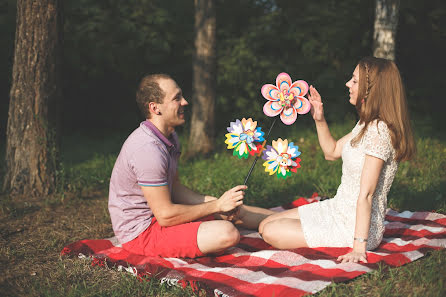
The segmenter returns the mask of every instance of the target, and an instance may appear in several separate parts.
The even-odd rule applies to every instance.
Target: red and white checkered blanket
[[[276,250],[262,240],[256,231],[241,231],[242,236],[239,244],[235,247],[228,249],[226,253],[217,257],[204,257],[196,259],[162,258],[147,257],[126,252],[113,239],[103,240],[83,240],[70,244],[63,249],[62,255],[91,257],[93,265],[116,266],[119,270],[124,269],[139,277],[156,277],[171,284],[186,286],[188,284],[205,288],[217,296],[299,296],[318,292],[333,282],[341,282],[349,280],[377,268],[380,262],[393,267],[400,266],[413,261],[423,256],[429,251],[446,247],[446,215],[429,212],[413,212],[405,211],[401,213],[389,209],[386,216],[386,228],[383,241],[378,248],[368,254],[368,264],[352,263],[340,263],[336,261],[337,257],[348,252],[350,248],[303,248],[292,250]],[[319,201],[319,197],[306,199],[300,198],[286,206],[276,208],[273,210],[281,210]]]

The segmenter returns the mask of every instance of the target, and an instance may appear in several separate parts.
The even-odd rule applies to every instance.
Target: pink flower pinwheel
[[[276,79],[276,86],[270,84],[266,84],[262,87],[261,92],[264,98],[268,100],[263,108],[264,113],[269,117],[273,117],[279,114],[281,119],[284,124],[289,125],[293,124],[296,120],[299,114],[305,114],[309,112],[311,108],[309,101],[304,97],[307,93],[309,89],[307,82],[303,80],[299,80],[292,83],[291,77],[287,73],[281,72]]]

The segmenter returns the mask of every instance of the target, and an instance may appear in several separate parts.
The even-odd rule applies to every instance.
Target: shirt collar
[[[148,120],[147,120],[142,123],[148,128],[165,144],[168,149],[171,149],[175,147],[173,143],[161,133],[161,132],[153,123]],[[174,131],[173,133],[175,133]]]

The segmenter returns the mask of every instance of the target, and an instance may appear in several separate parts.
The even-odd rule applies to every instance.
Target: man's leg
[[[213,220],[211,221],[205,221],[201,223],[198,229],[197,236],[197,242],[199,250],[204,254],[215,253],[221,252],[230,247],[235,246],[239,242],[240,238],[239,232],[231,222],[222,220]]]
[[[189,223],[166,227],[161,227],[155,218],[154,218],[150,226],[135,239],[127,243],[123,243],[123,248],[128,251],[134,253],[148,256],[175,257],[194,258],[210,253],[217,253],[237,244],[240,239],[240,234],[236,227],[229,221],[217,220],[209,220],[212,218],[207,218]]]

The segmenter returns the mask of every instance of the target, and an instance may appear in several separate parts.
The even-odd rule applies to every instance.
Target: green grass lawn
[[[112,269],[93,267],[86,260],[62,258],[58,256],[64,245],[77,240],[88,238],[105,238],[113,235],[107,208],[107,197],[109,178],[118,152],[129,131],[104,138],[77,136],[63,139],[62,155],[63,161],[59,177],[59,188],[57,194],[38,200],[13,200],[6,196],[2,197],[0,207],[0,221],[4,227],[0,234],[0,264],[11,267],[0,278],[0,287],[4,289],[4,295],[41,296],[195,296],[189,287],[185,290],[166,286],[154,280],[141,282],[129,275]],[[268,142],[279,137],[286,138],[298,145],[302,153],[301,167],[297,173],[286,179],[278,179],[265,173],[260,159],[249,180],[245,203],[265,207],[270,207],[289,202],[300,196],[309,196],[316,191],[321,195],[333,197],[341,179],[341,161],[329,162],[325,160],[319,147],[314,126],[300,128],[297,124],[285,130],[282,126],[276,126]],[[417,131],[417,157],[412,161],[401,164],[388,197],[390,207],[399,211],[406,210],[418,211],[425,210],[446,213],[446,151],[445,140],[441,137],[427,135],[421,126]],[[419,260],[399,268],[389,269],[385,267],[346,283],[333,284],[316,295],[321,296],[445,296],[446,254],[444,250],[434,252]],[[223,133],[217,139],[217,150],[211,155],[190,160],[181,159],[179,170],[182,182],[198,192],[218,196],[232,186],[243,183],[253,159],[240,160],[225,148]],[[330,125],[334,137],[340,137],[349,132],[355,123],[351,120],[339,125]],[[185,144],[186,135],[182,132],[180,137]]]

